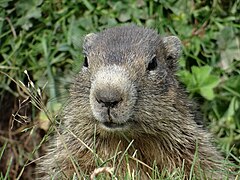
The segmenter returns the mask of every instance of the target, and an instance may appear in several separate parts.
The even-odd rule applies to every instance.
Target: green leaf
[[[0,0],[0,7],[2,8],[6,8],[7,7],[9,2],[14,0]]]
[[[183,82],[187,85],[187,89],[192,93],[198,93],[208,100],[212,100],[215,97],[213,89],[218,85],[220,81],[218,77],[213,75],[211,75],[212,67],[208,66],[204,66],[200,67],[193,66],[192,69],[192,73],[191,73],[188,71],[184,70],[179,72],[178,75]]]
[[[212,71],[212,68],[210,66],[206,66],[200,67],[193,66],[192,68],[192,72],[197,84],[201,85],[206,81],[209,76],[211,71]]]
[[[240,106],[239,102],[240,103],[237,99],[236,97],[233,97],[231,100],[230,104],[224,116],[226,118],[228,118],[233,117],[237,110],[238,110]]]
[[[34,19],[39,19],[41,17],[42,11],[40,7],[38,7],[42,2],[42,0],[35,1],[25,0],[26,1],[20,0],[20,1],[16,3],[16,10],[18,15],[21,15],[20,19],[19,17],[16,24],[21,26],[23,29],[28,30],[33,26],[33,24],[30,20],[33,18]]]
[[[125,12],[127,11],[122,11],[119,16],[118,18],[120,22],[126,22],[131,19],[131,15],[129,11]]]
[[[214,95],[213,89],[209,87],[203,87],[201,88],[200,89],[200,94],[205,98],[208,100],[210,100],[214,99],[215,96]]]

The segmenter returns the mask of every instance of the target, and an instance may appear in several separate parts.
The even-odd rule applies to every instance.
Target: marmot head
[[[86,36],[83,45],[83,51],[85,58],[81,73],[85,81],[89,81],[89,104],[91,109],[93,122],[97,124],[100,129],[109,132],[130,131],[137,130],[143,132],[150,128],[156,128],[156,123],[166,126],[166,123],[171,115],[178,111],[174,105],[175,92],[177,84],[175,79],[176,61],[180,55],[181,43],[179,39],[175,36],[161,37],[153,30],[132,25],[126,26],[111,28],[97,34],[92,33]]]

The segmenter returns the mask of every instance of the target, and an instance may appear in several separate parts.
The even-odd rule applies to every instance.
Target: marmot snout
[[[136,101],[137,92],[128,74],[124,69],[120,67],[115,65],[110,65],[112,66],[103,67],[94,75],[94,79],[91,85],[90,94],[90,102],[92,111],[95,118],[99,122],[101,127],[110,130],[122,130],[128,126],[131,113],[133,111],[133,107]]]

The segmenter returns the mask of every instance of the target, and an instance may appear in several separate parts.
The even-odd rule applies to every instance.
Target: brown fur
[[[201,126],[197,125],[198,119],[193,105],[175,77],[176,63],[179,56],[181,47],[179,39],[175,37],[160,37],[155,31],[135,26],[124,26],[106,30],[101,33],[88,35],[85,40],[83,47],[85,56],[88,58],[82,70],[77,76],[70,90],[70,97],[63,113],[62,124],[60,134],[57,134],[55,140],[50,141],[51,146],[48,153],[39,166],[39,172],[45,174],[43,178],[48,179],[49,177],[64,178],[70,178],[76,170],[73,164],[83,173],[89,175],[97,166],[96,159],[100,158],[104,162],[110,160],[103,165],[117,168],[121,179],[128,170],[141,173],[141,179],[148,179],[151,175],[151,168],[155,163],[160,171],[165,170],[171,172],[177,168],[182,169],[184,163],[185,178],[189,177],[192,165],[196,176],[200,176],[202,169],[204,176],[219,179],[224,174],[215,171],[223,169],[220,163],[223,159],[211,142],[211,136]],[[128,164],[125,157],[121,158],[128,146]],[[156,56],[157,66],[150,64]],[[196,150],[197,154],[195,165],[192,164]],[[111,102],[108,108],[105,103]]]

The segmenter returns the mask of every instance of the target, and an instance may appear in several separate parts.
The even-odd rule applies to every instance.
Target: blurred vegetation
[[[224,152],[232,151],[231,159],[239,165],[240,149],[240,15],[240,0],[191,0],[150,0],[146,1],[140,0],[121,1],[93,0],[45,0],[0,0],[0,143],[1,149],[0,164],[6,168],[0,173],[0,177],[21,177],[28,178],[32,175],[26,163],[39,157],[40,151],[39,144],[46,128],[39,127],[37,122],[46,118],[39,108],[31,104],[25,92],[15,84],[12,80],[24,82],[26,85],[30,78],[36,86],[44,92],[41,98],[50,111],[56,111],[64,98],[58,98],[58,94],[64,94],[72,74],[78,71],[82,62],[81,45],[83,36],[90,32],[96,32],[105,28],[122,24],[131,23],[156,29],[163,35],[177,35],[183,42],[183,55],[180,61],[180,68],[178,74],[181,81],[186,85],[191,97],[196,99],[200,104],[205,120],[216,137],[218,143]],[[5,160],[2,155],[5,151],[11,154]],[[29,77],[23,71],[27,70]]]

